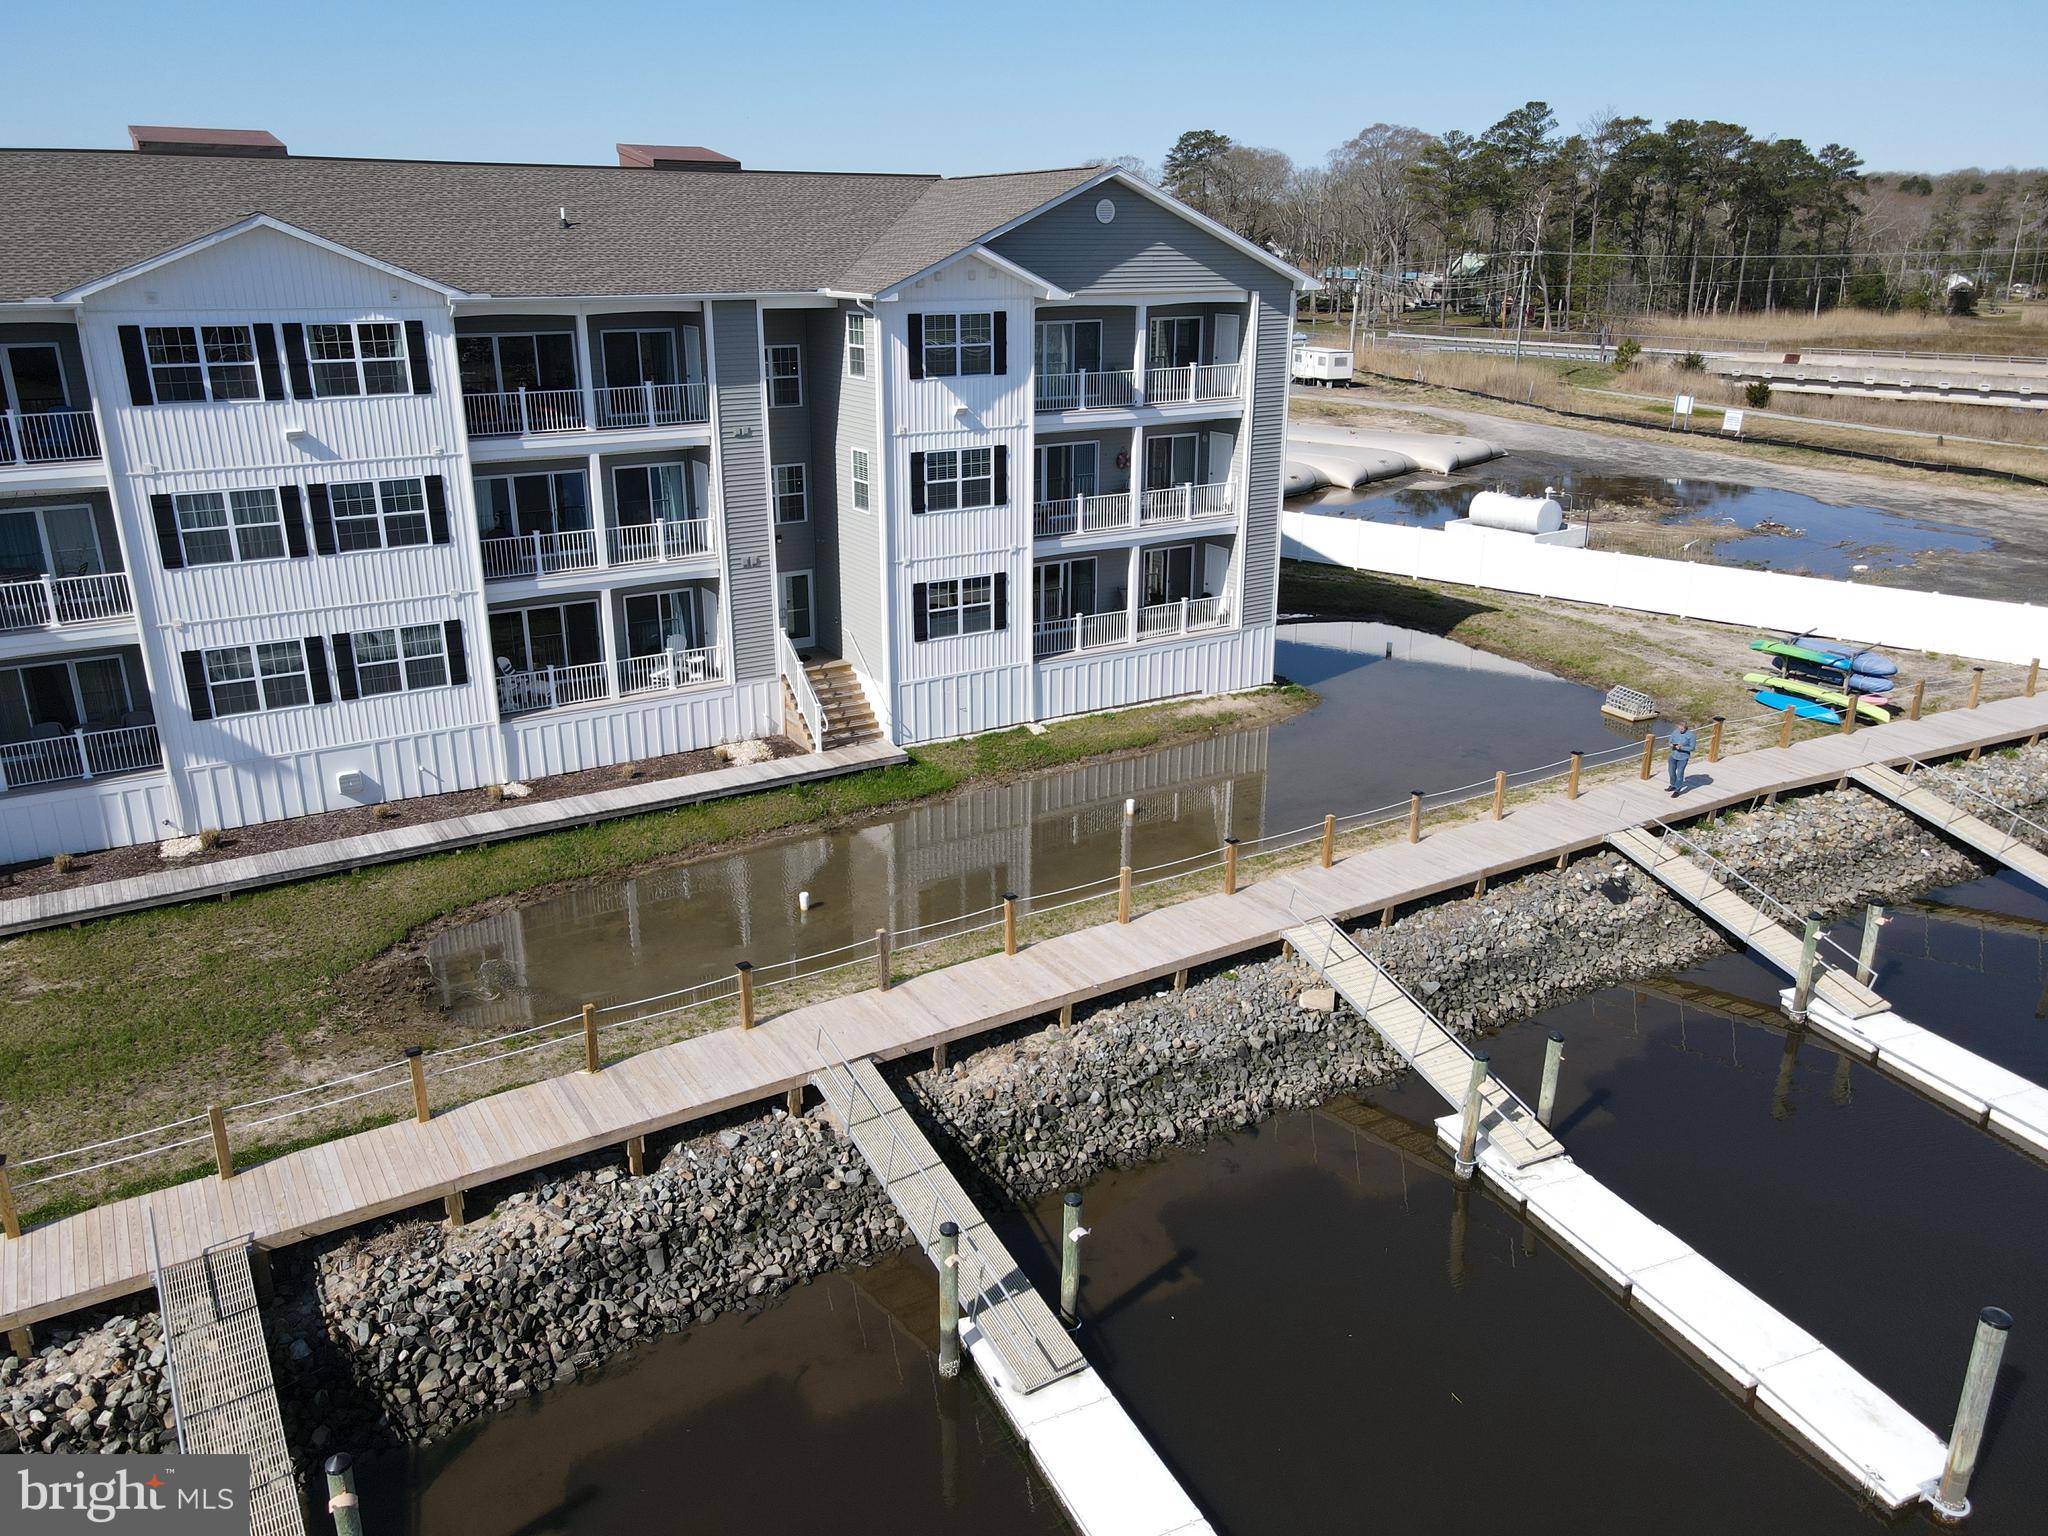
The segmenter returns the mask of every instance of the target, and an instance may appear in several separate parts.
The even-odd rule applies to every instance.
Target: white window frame
[[[412,393],[411,366],[405,323],[397,320],[307,322],[304,340],[313,398],[382,398]],[[393,353],[367,357],[364,349],[363,328],[372,326],[389,329],[396,349]],[[347,357],[318,357],[316,345],[333,345],[334,339],[315,338],[319,331],[345,331],[349,349]],[[396,370],[397,388],[370,389],[369,365],[388,365]],[[334,370],[348,367],[355,385],[354,389],[332,390],[322,385],[322,369]]]
[[[204,649],[201,653],[211,713],[217,718],[305,707],[314,701],[304,639],[293,637],[287,639]],[[257,701],[249,708],[222,708],[219,696],[221,689],[249,684]],[[305,697],[273,701],[271,684],[274,680],[281,690],[294,679]],[[222,658],[223,665],[238,668],[230,675],[216,676],[216,658]],[[290,661],[295,652],[296,666],[272,665]]]
[[[368,553],[373,551],[425,547],[433,542],[433,531],[423,477],[402,476],[361,481],[331,482],[327,487],[330,520],[333,526],[336,552],[340,554]],[[372,487],[377,509],[374,518],[366,514],[353,514],[345,519],[335,507],[335,493],[342,488],[363,485]],[[343,521],[354,523],[372,522],[377,531],[378,543],[344,547],[342,536]],[[392,522],[417,517],[423,534],[417,539],[392,540]],[[390,503],[392,487],[407,486],[418,490],[419,506],[394,509]]]
[[[845,354],[847,376],[857,378],[866,378],[869,347],[869,330],[872,317],[860,310],[851,310],[846,316]]]
[[[144,356],[150,378],[152,401],[159,404],[235,403],[263,400],[260,358],[254,339],[254,323],[143,326]],[[181,334],[192,348],[192,361],[158,361],[151,338],[166,334]],[[167,399],[161,379],[169,373],[197,371],[202,394],[196,397]],[[247,358],[217,359],[210,356],[212,349],[231,340],[247,348]],[[247,393],[238,388],[224,393],[221,386],[230,376],[240,381],[246,369]]]
[[[855,510],[868,511],[872,509],[871,459],[867,450],[855,447],[851,452],[850,474],[851,504]]]
[[[923,377],[927,379],[959,377],[993,377],[995,373],[995,310],[927,311],[921,317],[921,341]],[[987,333],[985,339],[973,341],[965,340],[965,321],[986,321]],[[935,320],[950,325],[950,339],[934,342],[932,334]],[[967,367],[969,351],[987,353],[987,367]],[[949,358],[946,368],[938,369],[932,367],[935,354]]]
[[[927,642],[994,632],[995,604],[995,580],[993,572],[975,576],[939,579],[919,584],[926,589],[925,616]],[[941,615],[946,615],[954,626],[941,634],[938,623]],[[948,600],[942,604],[935,600],[943,594]]]
[[[807,523],[809,518],[807,468],[803,463],[775,464],[771,470],[771,492],[775,525],[780,526]],[[785,515],[785,504],[793,494],[798,510],[795,516]],[[785,476],[792,473],[796,478],[793,492],[785,487]]]
[[[988,509],[995,506],[995,449],[991,446],[925,451],[923,459],[924,494],[923,501],[925,513]],[[968,463],[970,456],[986,457],[986,467],[969,474]],[[947,486],[945,505],[934,504],[934,487]],[[971,490],[985,484],[986,499],[968,500]],[[945,469],[950,463],[952,472],[935,474],[934,469]]]
[[[440,622],[352,632],[350,636],[356,692],[362,699],[450,686],[445,627]],[[391,686],[372,686],[365,681],[366,672],[390,669]],[[366,648],[379,647],[375,659],[365,661]],[[438,667],[438,676],[423,675],[428,664]],[[389,656],[382,654],[381,647],[387,643],[391,648]]]
[[[107,574],[109,569],[96,515],[91,504],[84,502],[39,502],[29,504],[0,507],[0,513],[11,516],[25,516],[33,520],[41,556],[42,573],[56,577],[72,574]],[[83,524],[92,535],[92,570],[68,573],[57,569],[56,550],[50,531],[50,514],[73,513],[83,514]]]
[[[800,408],[804,403],[802,358],[803,348],[799,343],[772,343],[764,347],[764,379],[769,408]],[[777,372],[778,355],[786,355],[792,365],[787,372]],[[778,399],[778,386],[791,385],[794,398]]]
[[[180,549],[185,566],[224,565],[290,558],[291,552],[276,487],[247,487],[222,491],[173,493],[172,499]],[[206,558],[194,553],[192,534],[217,533],[226,537],[229,552],[222,558]],[[244,546],[244,529],[274,529],[278,543],[274,553],[250,553]],[[222,520],[219,524],[188,522],[188,515],[218,510]],[[244,511],[254,506],[260,498],[268,518],[252,519],[243,516]],[[200,505],[206,502],[218,502],[214,509]]]

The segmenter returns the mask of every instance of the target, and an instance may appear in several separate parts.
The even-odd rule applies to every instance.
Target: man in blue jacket
[[[1695,733],[1690,723],[1681,723],[1669,739],[1668,773],[1671,797],[1679,796],[1683,791],[1689,759],[1697,744]]]

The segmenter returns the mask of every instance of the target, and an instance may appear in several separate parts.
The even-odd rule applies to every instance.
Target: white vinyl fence
[[[1821,637],[1864,645],[2022,664],[2048,655],[2048,610],[2038,606],[1846,581],[1535,543],[1519,535],[1415,528],[1287,510],[1281,520],[1284,556],[1361,570]]]

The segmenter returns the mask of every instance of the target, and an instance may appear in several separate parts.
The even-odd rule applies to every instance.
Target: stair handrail
[[[2018,810],[1948,772],[1942,772],[1934,781],[1945,787],[1957,789],[1964,795],[1987,806],[2004,817],[2011,824],[2006,834],[2016,841],[2022,841],[2016,828],[2023,826],[2040,837],[2048,838],[2048,828]],[[1908,770],[1903,776],[1910,780],[1914,772],[1935,775],[1934,767],[1921,759],[1907,758]],[[1973,816],[1977,814],[1957,806],[1960,814]]]
[[[1796,932],[1803,932],[1807,918],[1723,860],[1661,819],[1653,816],[1645,824],[1659,829],[1659,835],[1650,840],[1658,847],[1660,863],[1668,840],[1682,847],[1692,857],[1708,866],[1708,873],[1724,884],[1737,885],[1759,898],[1758,914],[1777,927],[1790,927]],[[1825,970],[1846,971],[1854,979],[1858,960],[1823,928],[1818,937],[1819,943],[1837,951],[1848,964],[1839,966],[1818,953],[1815,962]],[[1783,915],[1783,923],[1772,919],[1766,907]]]
[[[821,752],[825,749],[825,720],[823,707],[787,632],[778,625],[776,629],[779,671],[793,698],[811,739],[811,750]]]

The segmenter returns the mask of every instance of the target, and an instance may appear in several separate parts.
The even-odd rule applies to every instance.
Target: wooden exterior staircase
[[[816,656],[804,663],[805,672],[822,708],[825,722],[824,740],[813,745],[820,750],[827,750],[877,738],[883,733],[860,682],[849,663],[840,658]]]

